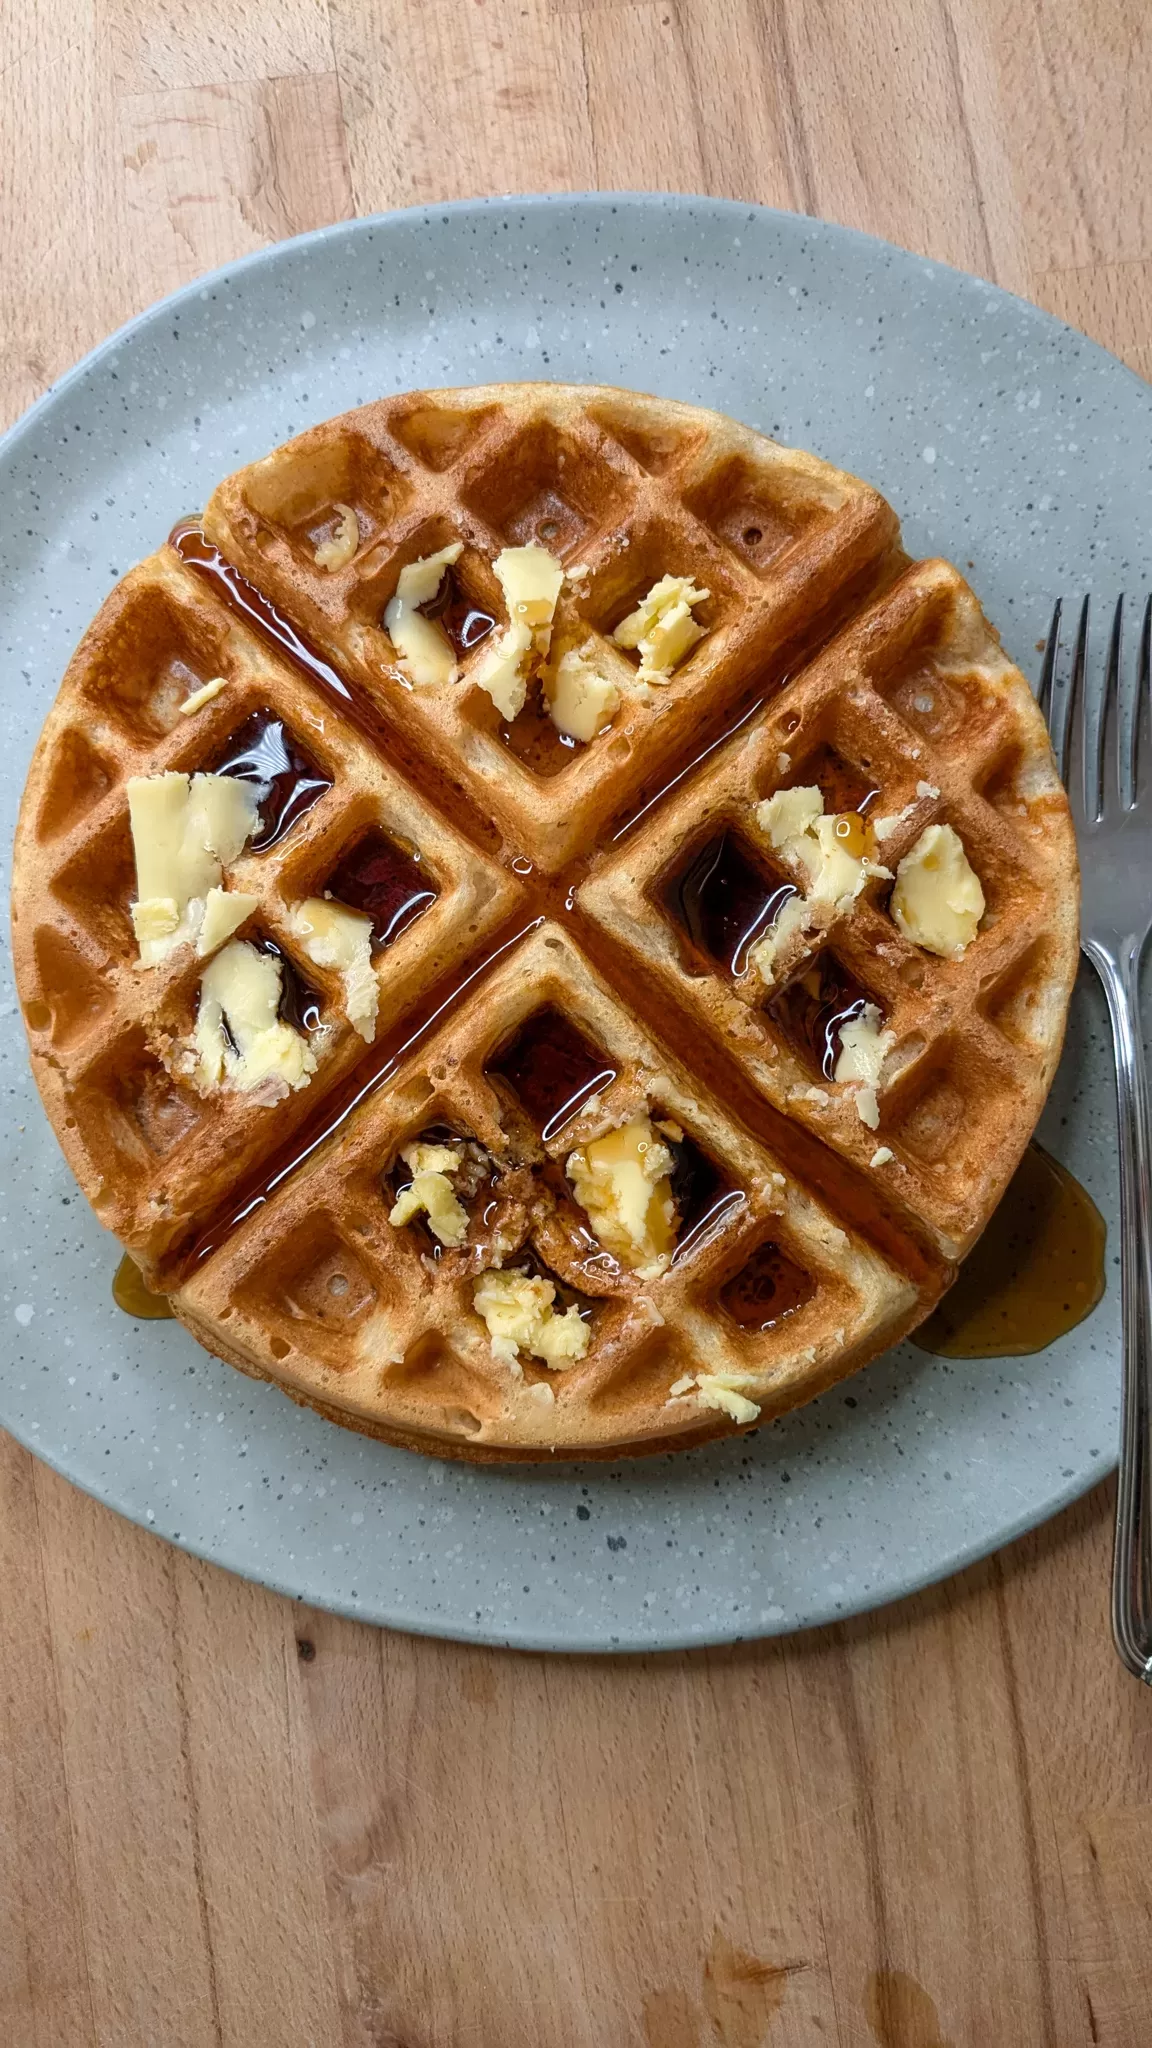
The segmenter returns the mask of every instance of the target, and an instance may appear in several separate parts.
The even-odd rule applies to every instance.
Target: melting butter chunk
[[[881,1027],[881,1012],[875,1004],[866,1003],[860,1015],[844,1023],[840,1029],[840,1050],[833,1076],[836,1083],[854,1084],[856,1106],[860,1121],[874,1131],[879,1123],[878,1090],[884,1061],[894,1042],[894,1033]]]
[[[279,1017],[283,975],[279,959],[244,941],[233,940],[211,961],[202,978],[193,1046],[197,1059],[195,1079],[204,1090],[226,1086],[246,1093],[267,1083],[279,1084],[277,1094],[307,1086],[317,1062],[306,1038]]]
[[[452,645],[441,623],[425,616],[419,608],[437,598],[444,574],[458,560],[464,545],[458,540],[432,555],[408,564],[400,571],[396,592],[385,610],[384,624],[396,651],[399,664],[410,681],[419,686],[447,684],[457,680],[458,669]]]
[[[755,807],[756,823],[772,848],[800,869],[806,880],[806,893],[786,899],[771,929],[748,950],[748,961],[768,982],[788,941],[810,928],[819,910],[832,907],[843,914],[858,896],[869,878],[891,879],[891,872],[869,856],[858,814],[825,814],[822,793],[817,786],[799,786],[779,791]],[[862,844],[866,850],[855,853],[852,846]]]
[[[436,1170],[416,1171],[412,1181],[400,1194],[389,1214],[389,1222],[394,1227],[400,1227],[422,1212],[426,1215],[429,1227],[439,1242],[450,1248],[458,1247],[465,1239],[469,1225],[468,1213],[459,1201],[445,1172]]]
[[[555,607],[565,577],[561,563],[547,549],[536,543],[503,550],[492,565],[502,588],[510,624],[480,658],[473,672],[475,682],[487,693],[503,717],[511,722],[523,708],[532,671],[549,654]]]
[[[740,1375],[723,1373],[711,1374],[704,1373],[696,1376],[695,1384],[697,1397],[701,1406],[727,1413],[733,1421],[745,1426],[754,1422],[760,1417],[760,1407],[739,1390],[742,1383]]]
[[[559,560],[539,543],[504,549],[494,562],[493,567],[503,591],[510,621],[519,621],[530,627],[535,635],[550,633],[557,601],[564,579],[563,567]],[[546,641],[539,651],[547,653],[548,645]]]
[[[639,1117],[570,1154],[566,1168],[576,1199],[583,1208],[599,1241],[626,1266],[649,1275],[665,1270],[676,1243],[676,1211],[669,1178],[673,1162],[669,1147],[660,1140],[648,1116]]]
[[[560,1370],[586,1357],[591,1333],[575,1305],[558,1314],[553,1307],[556,1289],[552,1281],[517,1271],[488,1271],[476,1278],[473,1291],[474,1306],[488,1329],[493,1355],[520,1374],[519,1353],[521,1349],[542,1360],[551,1370]]]
[[[633,612],[617,626],[612,636],[617,645],[640,653],[640,680],[661,684],[668,683],[674,670],[707,630],[694,619],[691,609],[712,595],[707,588],[696,588],[690,577],[666,575],[655,583]]]
[[[179,716],[192,715],[222,692],[227,686],[227,679],[221,676],[217,676],[208,680],[198,689],[192,692],[178,707]]]
[[[353,559],[360,544],[360,534],[358,518],[354,508],[337,500],[333,508],[337,515],[337,521],[331,536],[320,543],[315,550],[315,564],[328,573],[335,573],[345,568]]]
[[[456,1145],[447,1145],[424,1141],[414,1141],[401,1149],[401,1156],[414,1174],[429,1172],[450,1175],[460,1170],[464,1157],[463,1147]]]
[[[440,1243],[450,1248],[458,1247],[466,1238],[469,1225],[468,1214],[452,1186],[450,1176],[459,1171],[464,1162],[464,1147],[414,1140],[401,1149],[401,1156],[413,1174],[413,1181],[400,1194],[389,1215],[390,1224],[398,1228],[422,1212],[426,1215],[429,1227]]]
[[[510,722],[518,716],[526,701],[528,682],[526,662],[533,649],[533,630],[523,621],[513,621],[481,655],[473,672],[474,680],[488,695],[503,718]]]
[[[325,898],[311,897],[297,904],[289,913],[289,925],[310,961],[319,967],[336,969],[343,978],[347,1020],[368,1044],[374,1040],[379,1001],[379,987],[371,960],[372,918]]]
[[[898,865],[890,909],[899,930],[913,943],[944,958],[959,959],[975,935],[986,906],[981,882],[971,867],[959,835],[947,823],[929,825]]]
[[[245,920],[257,906],[258,898],[254,895],[237,892],[227,892],[217,886],[209,891],[205,902],[203,919],[197,940],[197,955],[205,959],[231,938]]]
[[[599,671],[589,656],[590,647],[566,649],[544,674],[543,689],[549,717],[560,733],[585,743],[590,742],[610,724],[619,707],[620,693],[615,683]]]
[[[202,930],[207,896],[220,884],[223,869],[233,862],[259,823],[259,806],[253,787],[235,777],[170,771],[156,776],[128,780],[127,791],[138,893],[131,912],[142,964],[153,967],[179,946],[196,939]]]

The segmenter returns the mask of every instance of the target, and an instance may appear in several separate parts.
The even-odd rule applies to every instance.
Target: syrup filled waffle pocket
[[[114,589],[75,654],[34,756],[18,829],[12,906],[18,983],[39,1088],[69,1162],[97,1212],[206,1347],[347,1425],[425,1450],[483,1459],[671,1448],[755,1424],[851,1372],[927,1314],[991,1212],[1033,1128],[1057,1061],[1076,958],[1076,861],[1067,808],[1033,698],[954,568],[905,562],[891,508],[857,479],[704,411],[607,389],[540,385],[403,395],[317,427],[219,486],[206,511]]]

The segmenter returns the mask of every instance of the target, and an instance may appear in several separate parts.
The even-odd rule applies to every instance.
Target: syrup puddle
[[[117,1306],[126,1313],[138,1319],[152,1320],[175,1319],[167,1295],[154,1293],[146,1286],[135,1262],[126,1252],[116,1270],[112,1285],[112,1295]]]
[[[1029,1355],[1039,1352],[1084,1320],[1099,1303],[1105,1288],[1106,1225],[1094,1202],[1075,1178],[1038,1144],[1030,1145],[994,1216],[961,1269],[955,1284],[910,1339],[920,1349],[945,1358],[974,1358]]]

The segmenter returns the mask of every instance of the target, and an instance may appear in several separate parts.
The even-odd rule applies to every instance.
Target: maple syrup
[[[745,1204],[742,1191],[733,1188],[716,1165],[687,1134],[676,1141],[659,1132],[672,1154],[671,1191],[676,1210],[676,1243],[671,1262],[676,1266],[712,1236],[723,1220]],[[659,1131],[660,1117],[653,1111]]]
[[[279,1020],[302,1034],[312,1033],[321,1022],[321,997],[304,979],[293,961],[276,942],[263,934],[256,934],[250,941],[256,949],[278,959],[281,969],[281,988],[278,1012]],[[222,1021],[226,1030],[227,1020],[226,1015]]]
[[[239,1191],[235,1202],[195,1235],[172,1247],[164,1269],[175,1280],[187,1275],[223,1245],[242,1222],[269,1200],[279,1186],[347,1122],[359,1106],[390,1080],[402,1062],[412,1054],[472,984],[485,975],[494,964],[538,928],[540,918],[512,928],[462,976],[455,970],[428,993],[423,1007],[403,1020],[394,1034],[374,1045],[350,1075],[318,1104],[315,1112]]]
[[[797,1047],[822,1079],[833,1079],[842,1048],[842,1032],[848,1023],[860,1017],[871,998],[834,954],[825,953],[767,1004],[766,1015]]]
[[[438,590],[432,598],[417,608],[423,615],[440,623],[449,639],[459,660],[490,634],[497,624],[495,616],[478,606],[468,593],[454,567],[450,564],[442,575]]]
[[[1094,1202],[1077,1180],[1039,1144],[1030,1144],[990,1223],[961,1268],[956,1281],[927,1320],[911,1336],[917,1347],[939,1356],[970,1358],[1029,1355],[1040,1351],[1085,1319],[1099,1303],[1105,1288],[1106,1224]]]
[[[696,950],[737,977],[747,970],[749,948],[774,921],[786,901],[797,893],[793,884],[762,869],[732,830],[724,830],[698,850],[664,888],[664,903]]]
[[[571,763],[580,744],[577,740],[558,731],[538,694],[533,691],[514,721],[500,720],[498,726],[499,735],[506,746],[531,772],[543,778],[551,778]]]
[[[740,1327],[750,1331],[770,1331],[812,1299],[817,1291],[813,1279],[775,1243],[767,1242],[760,1245],[719,1295],[720,1305]]]
[[[540,1131],[543,1143],[548,1143],[577,1113],[588,1099],[615,1080],[617,1069],[607,1064],[604,1055],[558,1012],[547,1008],[528,1019],[490,1069],[505,1078]]]
[[[154,1292],[146,1285],[138,1267],[130,1254],[125,1253],[118,1265],[112,1282],[112,1296],[118,1308],[137,1319],[153,1320],[174,1319],[174,1312],[166,1295]]]
[[[372,917],[372,945],[377,951],[391,945],[437,898],[438,891],[418,859],[382,833],[374,830],[358,841],[343,858],[324,886],[333,899]]]
[[[230,737],[224,755],[213,765],[212,773],[231,776],[258,788],[260,827],[249,843],[251,852],[261,852],[277,844],[331,786],[331,780],[300,747],[273,709],[256,710]]]

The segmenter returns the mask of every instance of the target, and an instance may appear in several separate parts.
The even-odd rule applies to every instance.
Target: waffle
[[[891,508],[864,483],[710,413],[611,389],[534,385],[403,395],[320,426],[221,484],[204,514],[118,584],[78,648],[38,746],[18,827],[13,895],[16,971],[38,1084],[70,1165],[100,1215],[206,1348],[349,1427],[427,1452],[478,1459],[607,1456],[685,1446],[779,1414],[851,1372],[927,1314],[992,1211],[1034,1126],[1057,1061],[1077,955],[1076,859],[1068,813],[1037,707],[961,576],[945,562],[907,563]],[[253,899],[237,940],[276,953],[311,1067],[301,1084],[267,1094],[205,1085],[189,1065],[205,963],[188,944],[142,969],[130,914],[135,879],[125,783],[131,778],[238,768],[274,727],[291,764],[223,881]],[[611,691],[614,714],[585,745],[556,730],[543,683],[514,717],[500,712],[482,681],[508,617],[498,557],[536,541],[564,564],[549,659],[575,648]],[[382,848],[405,908],[371,956],[373,1023],[355,1028],[348,983],[301,944],[300,904],[345,889],[367,845]],[[871,854],[854,894],[812,905],[776,948],[760,943],[772,905],[804,903],[804,865],[770,827],[779,792],[812,790]],[[978,879],[979,929],[951,958],[914,943],[899,891],[936,826],[955,833]],[[418,685],[400,649],[401,576],[446,548],[451,553],[452,675]],[[650,1149],[649,1252],[630,1257],[588,1192],[611,1147]],[[665,577],[692,600],[676,658],[661,673],[637,608]],[[847,1018],[884,1030],[876,1087],[842,1077]]]

